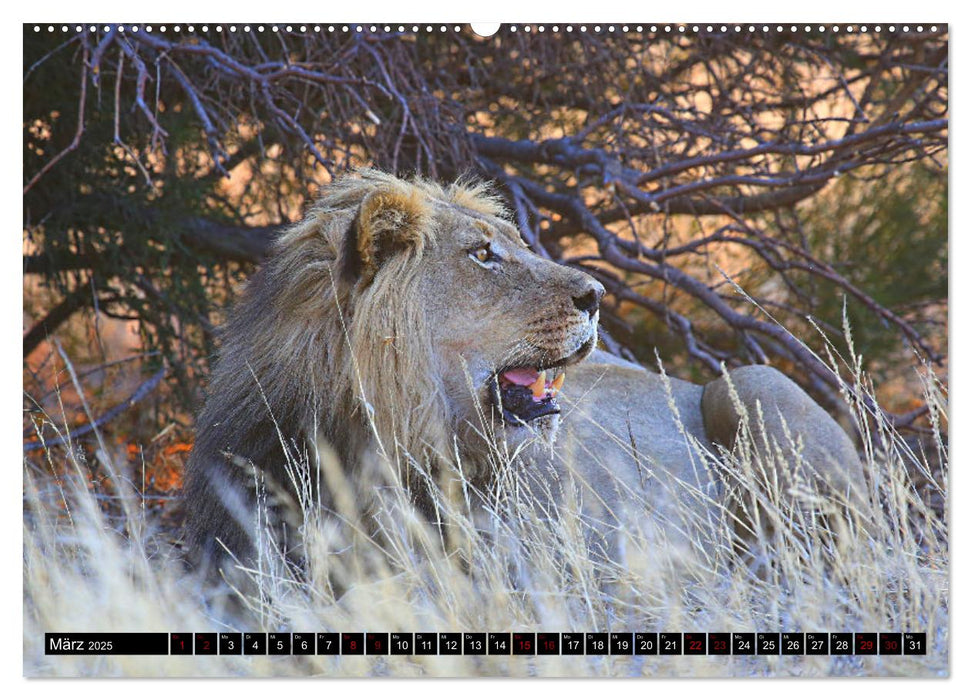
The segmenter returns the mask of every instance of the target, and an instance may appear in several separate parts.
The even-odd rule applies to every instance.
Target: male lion
[[[466,479],[484,486],[494,477],[497,443],[510,455],[518,479],[539,497],[554,500],[576,496],[589,520],[609,526],[629,503],[646,504],[657,518],[705,523],[726,494],[724,475],[711,474],[697,447],[732,446],[745,415],[768,452],[796,444],[803,448],[767,479],[785,486],[801,479],[826,485],[832,492],[857,493],[864,483],[857,455],[845,432],[793,382],[766,365],[741,368],[722,378],[703,387],[662,376],[595,350],[602,285],[588,275],[532,254],[485,185],[459,182],[446,187],[369,170],[330,183],[303,221],[283,231],[262,269],[252,277],[225,328],[186,476],[187,535],[190,547],[200,554],[219,555],[224,548],[243,558],[252,552],[256,523],[252,484],[257,473],[292,491],[321,482],[313,474],[294,475],[295,463],[311,464],[320,440],[330,444],[350,472],[381,442],[385,450],[431,466],[458,452]],[[413,499],[427,510],[426,495],[416,486]]]

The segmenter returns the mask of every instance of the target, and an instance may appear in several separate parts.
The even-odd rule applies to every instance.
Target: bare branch
[[[76,312],[86,306],[91,299],[90,293],[82,287],[66,296],[39,321],[33,325],[23,338],[23,353],[25,357],[28,355],[62,324],[66,321]]]
[[[42,440],[25,443],[23,447],[24,452],[43,448],[45,449],[67,443],[94,431],[113,420],[145,398],[159,385],[168,371],[166,367],[162,367],[143,383],[125,400],[92,421],[64,435],[60,435],[48,440]]]

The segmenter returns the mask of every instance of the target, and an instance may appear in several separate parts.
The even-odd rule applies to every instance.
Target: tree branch
[[[200,217],[192,217],[182,220],[177,226],[180,240],[188,247],[221,260],[245,263],[257,263],[262,262],[281,226],[237,226],[214,221]],[[23,273],[28,274],[52,275],[64,271],[96,268],[104,259],[97,255],[53,256],[42,254],[23,256]],[[150,226],[158,217],[149,210],[143,210]]]
[[[23,338],[23,353],[25,358],[46,338],[77,311],[87,306],[92,298],[88,289],[80,288],[71,292],[28,331]]]
[[[143,399],[157,387],[167,372],[167,367],[162,367],[154,375],[139,386],[132,395],[93,421],[66,434],[58,436],[50,440],[42,440],[25,443],[23,447],[24,452],[43,448],[46,449],[58,445],[66,443],[92,432],[114,419]]]

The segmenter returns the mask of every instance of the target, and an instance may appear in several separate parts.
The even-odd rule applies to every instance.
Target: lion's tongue
[[[540,373],[536,369],[528,368],[518,368],[516,369],[508,370],[502,373],[501,378],[512,384],[523,386],[529,386],[535,383]]]
[[[556,397],[563,385],[565,375],[561,373],[553,377],[554,372],[542,371],[527,367],[507,369],[499,374],[500,403],[505,422],[515,425],[522,425],[546,415],[556,414],[560,412]]]
[[[534,401],[538,402],[543,400],[549,393],[547,382],[547,371],[540,371],[530,368],[517,368],[503,372],[502,379],[510,386],[525,387],[529,389],[532,395]]]
[[[535,369],[526,367],[527,368],[516,368],[504,371],[500,376],[500,383],[504,388],[519,387],[529,388],[534,402],[540,402],[557,395],[563,384],[564,375],[560,374],[554,378],[545,371],[539,371]]]

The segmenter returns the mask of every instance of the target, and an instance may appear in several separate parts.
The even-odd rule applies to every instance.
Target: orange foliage
[[[126,452],[129,460],[137,464],[144,464],[145,485],[147,490],[166,492],[181,490],[183,477],[185,460],[192,448],[192,443],[179,441],[172,439],[155,442],[146,447],[135,443],[127,443]]]

